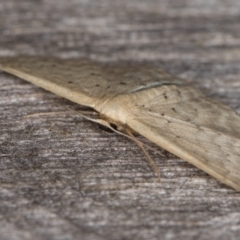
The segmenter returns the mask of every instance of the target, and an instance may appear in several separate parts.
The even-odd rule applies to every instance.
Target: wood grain
[[[77,107],[71,103],[10,75],[0,72],[0,162],[1,166],[0,203],[1,216],[0,229],[1,239],[154,239],[205,239],[238,239],[240,232],[240,195],[189,164],[169,154],[164,158],[155,152],[150,152],[161,170],[165,191],[160,187],[154,175],[144,161],[144,156],[135,145],[123,137],[107,133],[96,125],[68,112],[68,106]],[[86,58],[106,63],[110,65],[117,62],[125,66],[146,63],[167,69],[171,74],[191,80],[209,96],[228,105],[240,113],[240,75],[239,64],[240,60],[239,41],[239,2],[235,0],[209,1],[161,1],[151,0],[147,2],[98,0],[89,2],[73,0],[60,2],[55,0],[45,1],[2,0],[0,4],[0,56],[25,55],[35,55]]]

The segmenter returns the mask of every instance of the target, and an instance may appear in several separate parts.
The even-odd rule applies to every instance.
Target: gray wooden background
[[[85,120],[68,110],[68,106],[75,108],[74,104],[6,73],[0,72],[0,240],[40,240],[44,239],[67,240],[79,239],[83,240],[154,239],[234,240],[240,238],[240,193],[228,187],[182,160],[164,151],[145,140],[149,144],[164,153],[165,157],[154,151],[149,151],[162,173],[163,188],[159,184],[143,154],[133,142],[115,134],[106,132],[97,125]],[[240,0],[149,0],[145,1],[131,0],[0,0],[0,56],[26,55],[53,55],[61,57],[89,58],[106,63],[136,64],[145,62],[166,69],[173,74],[193,82],[210,96],[229,105],[240,114]]]

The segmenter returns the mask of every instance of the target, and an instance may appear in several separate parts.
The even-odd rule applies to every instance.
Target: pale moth
[[[69,59],[65,60],[54,58],[29,57],[0,58],[0,69],[24,79],[72,101],[92,108],[99,112],[102,117],[102,124],[109,126],[108,123],[113,123],[119,128],[132,130],[140,134],[161,147],[201,169],[219,180],[235,189],[240,190],[240,116],[227,106],[206,97],[196,88],[186,85],[185,81],[171,76],[161,69],[157,68],[138,66],[139,67],[105,66],[86,60]]]

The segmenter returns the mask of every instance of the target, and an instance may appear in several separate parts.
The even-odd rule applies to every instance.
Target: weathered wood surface
[[[187,163],[165,152],[165,159],[156,152],[151,153],[162,173],[163,189],[159,184],[140,150],[133,143],[121,136],[105,132],[96,125],[68,111],[68,106],[76,107],[76,105],[6,73],[0,72],[0,240],[60,239],[64,240],[77,239],[195,239],[199,240],[220,239],[240,239],[240,194]],[[54,0],[37,1],[11,0],[0,0],[0,56],[23,55],[53,55],[63,57],[85,57],[108,63],[136,64],[144,62],[163,67],[174,75],[192,80],[197,86],[204,89],[208,95],[227,104],[240,113],[240,2],[236,0],[209,1],[187,0],[172,1],[102,0],[89,1],[79,0],[58,1]]]

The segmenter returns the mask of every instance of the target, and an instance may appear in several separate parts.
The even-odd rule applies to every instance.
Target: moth
[[[148,66],[111,66],[101,65],[88,60],[66,59],[35,57],[0,58],[0,69],[17,76],[65,98],[82,105],[88,106],[99,112],[102,124],[107,126],[111,123],[115,124],[119,129],[127,129],[138,133],[161,147],[201,169],[219,180],[235,189],[240,191],[240,117],[230,108],[217,101],[208,98],[199,90],[186,84],[184,80],[173,77],[162,69]]]

